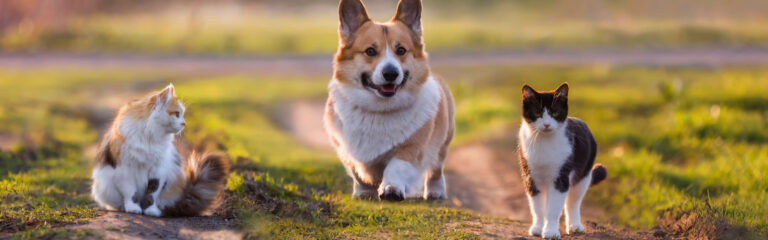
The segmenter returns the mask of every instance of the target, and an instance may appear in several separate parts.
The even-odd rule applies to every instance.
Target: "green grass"
[[[566,1],[551,1],[535,4],[528,1],[443,1],[439,2],[425,2],[424,23],[426,44],[432,52],[493,51],[499,50],[613,48],[762,47],[767,47],[768,33],[764,17],[753,17],[755,8],[748,2],[733,3],[733,13],[745,13],[724,16],[717,11],[721,6],[717,3],[692,2],[671,7],[676,12],[712,12],[715,17],[705,18],[683,14],[672,16],[658,16],[629,1],[622,3],[607,1],[593,7],[595,12],[567,9],[579,7]],[[338,20],[337,2],[328,1],[297,6],[283,7],[278,3],[255,6],[217,3],[195,6],[170,6],[167,11],[138,9],[116,12],[99,12],[59,21],[56,28],[46,28],[46,24],[28,24],[10,28],[0,35],[0,47],[8,51],[120,52],[263,55],[287,54],[328,54],[336,51]],[[376,20],[387,20],[393,15],[395,1],[387,3],[373,3],[370,12]]]
[[[490,218],[436,204],[417,201],[400,204],[356,201],[350,197],[351,183],[332,152],[305,148],[278,126],[275,114],[286,102],[296,99],[324,99],[327,78],[285,78],[278,76],[183,76],[159,72],[115,72],[48,70],[31,72],[5,69],[0,71],[0,134],[20,140],[10,149],[0,153],[0,215],[2,230],[19,237],[33,237],[35,233],[79,235],[92,233],[60,232],[62,226],[82,222],[97,214],[88,196],[89,159],[82,149],[98,141],[98,130],[91,119],[115,93],[129,89],[158,90],[170,80],[176,84],[178,93],[188,106],[188,127],[183,134],[186,141],[229,153],[235,160],[234,171],[229,180],[229,197],[223,212],[237,220],[249,237],[258,238],[479,238],[469,222],[489,222]],[[457,133],[455,146],[470,142],[487,140],[502,133],[513,139],[520,120],[520,88],[525,82],[540,90],[550,89],[565,81],[571,84],[571,115],[581,118],[589,124],[600,146],[598,161],[608,167],[609,180],[593,188],[588,195],[589,205],[602,207],[609,214],[598,220],[636,228],[647,228],[676,216],[692,214],[750,232],[747,237],[767,236],[768,228],[764,219],[768,212],[765,205],[768,182],[763,176],[768,170],[768,123],[766,114],[768,110],[768,71],[757,68],[655,68],[596,65],[583,67],[535,66],[518,67],[496,66],[477,67],[443,66],[434,69],[449,80],[457,105]]]

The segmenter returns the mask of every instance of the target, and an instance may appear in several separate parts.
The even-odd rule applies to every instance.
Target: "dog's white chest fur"
[[[530,171],[530,175],[536,183],[542,186],[546,186],[557,178],[561,168],[572,154],[573,151],[571,143],[566,134],[567,125],[560,129],[549,134],[533,132],[524,122],[521,127],[519,132],[521,149],[523,155],[527,161]]]
[[[441,90],[437,81],[430,76],[423,86],[410,107],[403,110],[388,112],[377,112],[365,111],[340,91],[331,91],[335,100],[333,107],[337,116],[336,125],[340,127],[340,133],[334,133],[341,136],[333,136],[339,141],[339,154],[347,155],[356,161],[367,163],[397,146],[409,138],[429,120],[435,117],[441,97]]]

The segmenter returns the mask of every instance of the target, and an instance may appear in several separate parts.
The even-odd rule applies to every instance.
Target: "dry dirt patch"
[[[74,229],[91,230],[101,234],[108,239],[240,239],[244,236],[233,228],[236,226],[233,220],[215,216],[211,217],[169,218],[157,218],[148,216],[119,212],[109,211],[98,217],[90,219],[88,223],[83,225],[79,225],[68,227]]]

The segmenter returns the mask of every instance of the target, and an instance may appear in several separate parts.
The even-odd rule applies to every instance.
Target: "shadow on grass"
[[[701,179],[697,179],[693,177],[684,176],[664,171],[660,171],[657,175],[659,179],[685,193],[696,198],[701,199],[716,198],[723,194],[731,194],[739,189],[736,187],[721,185],[712,185],[704,183]]]

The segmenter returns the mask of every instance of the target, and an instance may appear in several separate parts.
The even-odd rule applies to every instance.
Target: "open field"
[[[400,204],[355,201],[349,196],[351,183],[331,150],[304,145],[292,134],[281,115],[295,101],[323,102],[327,78],[323,75],[209,72],[205,74],[157,70],[106,69],[0,68],[0,210],[0,237],[38,237],[42,236],[103,237],[105,233],[76,227],[105,213],[94,209],[88,194],[91,149],[116,108],[129,99],[173,82],[189,109],[188,124],[182,138],[192,146],[227,152],[235,159],[235,172],[229,177],[229,199],[216,218],[234,222],[223,226],[252,238],[373,238],[506,238],[523,236],[527,222],[486,216],[484,210],[466,206],[482,214],[454,207],[456,200],[442,203],[407,202]],[[697,237],[761,238],[768,234],[766,199],[768,184],[762,173],[768,172],[768,120],[768,98],[762,91],[768,88],[768,71],[757,67],[654,67],[602,65],[568,66],[532,66],[439,64],[433,69],[449,80],[457,102],[457,137],[452,149],[458,153],[478,144],[498,152],[500,161],[517,161],[509,152],[515,145],[514,135],[519,124],[519,90],[524,82],[538,89],[549,89],[566,80],[571,84],[571,114],[589,123],[600,145],[598,161],[608,166],[609,180],[591,189],[585,205],[599,213],[585,219],[596,224],[587,231],[607,239],[623,238],[614,232],[625,228],[642,230],[624,237],[649,238],[648,230],[659,236]],[[131,234],[131,228],[107,228],[108,233]],[[527,216],[527,208],[519,208],[512,216]],[[470,201],[458,194],[458,203]],[[448,167],[449,173],[462,174]]]

